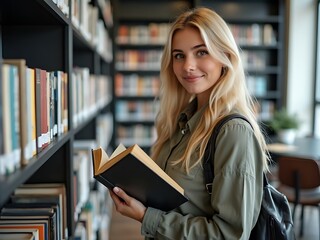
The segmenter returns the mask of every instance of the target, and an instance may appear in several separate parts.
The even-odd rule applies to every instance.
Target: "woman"
[[[160,110],[157,117],[156,126],[158,137],[152,149],[152,157],[163,170],[183,187],[189,201],[171,212],[167,212],[143,206],[140,202],[129,196],[119,188],[115,188],[111,195],[115,203],[117,211],[142,223],[141,232],[148,239],[249,239],[250,233],[258,218],[262,199],[263,173],[268,167],[268,159],[264,138],[256,121],[253,109],[253,103],[246,88],[244,72],[236,43],[227,25],[222,18],[213,11],[206,8],[199,8],[183,13],[173,24],[163,54],[161,64],[161,75]],[[232,119],[224,125],[218,135],[214,159],[214,177],[211,196],[207,191],[205,186],[202,163],[205,149],[216,123],[225,116],[236,112],[241,114],[249,120],[250,124],[242,119]]]

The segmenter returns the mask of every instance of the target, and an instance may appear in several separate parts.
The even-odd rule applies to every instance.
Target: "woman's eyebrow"
[[[197,45],[191,48],[193,49],[193,50],[198,48],[205,47],[207,46],[204,44],[200,44],[198,45]]]
[[[178,49],[174,49],[173,48],[172,53],[177,52],[184,52],[182,50]]]
[[[198,45],[197,45],[191,48],[192,50],[197,49],[202,47],[206,47],[206,45],[204,44],[200,44]],[[178,49],[174,49],[173,48],[172,53],[175,52],[184,52],[182,50]]]

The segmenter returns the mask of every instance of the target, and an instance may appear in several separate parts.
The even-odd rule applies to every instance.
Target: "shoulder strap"
[[[249,121],[243,115],[235,113],[236,114],[232,114],[228,115],[220,120],[216,125],[213,130],[212,134],[208,142],[205,152],[204,157],[204,161],[203,165],[204,169],[204,174],[206,186],[206,188],[209,194],[213,193],[212,192],[213,171],[213,162],[212,160],[214,157],[216,139],[220,130],[225,123],[234,118],[240,118],[246,121],[251,125]]]

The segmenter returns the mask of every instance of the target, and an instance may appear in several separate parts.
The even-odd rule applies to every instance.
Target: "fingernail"
[[[118,191],[119,193],[119,188],[118,187],[114,187],[113,191],[117,193]]]

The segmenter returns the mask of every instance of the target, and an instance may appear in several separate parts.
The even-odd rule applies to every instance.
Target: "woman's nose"
[[[190,71],[194,71],[196,66],[195,60],[191,57],[186,57],[185,60],[184,66],[184,70],[188,72]]]

